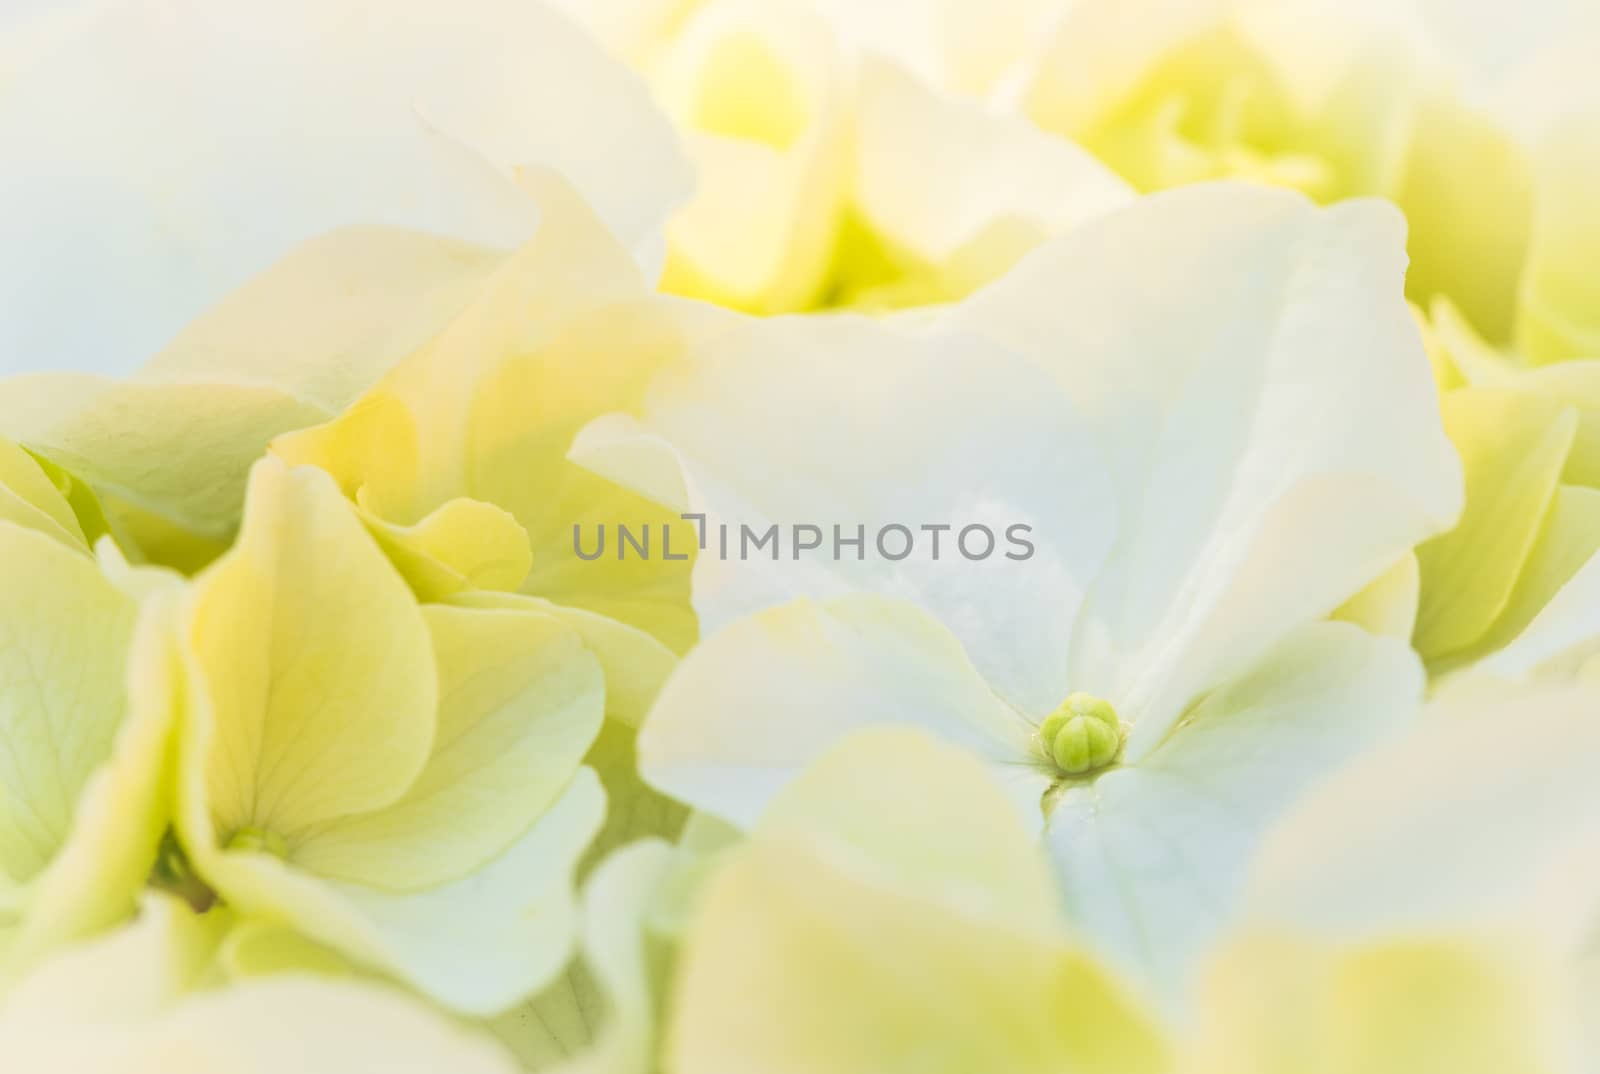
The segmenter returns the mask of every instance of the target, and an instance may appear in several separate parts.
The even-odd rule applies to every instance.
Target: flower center
[[[1040,726],[1040,739],[1043,750],[1063,775],[1080,776],[1099,770],[1113,763],[1119,755],[1123,744],[1123,729],[1115,710],[1109,702],[1085,693],[1077,692],[1070,695]]]
[[[226,849],[231,850],[264,853],[280,858],[288,858],[288,846],[283,837],[272,831],[255,827],[245,827],[236,831],[227,841]]]

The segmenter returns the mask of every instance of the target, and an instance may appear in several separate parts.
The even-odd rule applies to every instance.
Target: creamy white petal
[[[1029,817],[1039,822],[1038,802],[1050,779],[1043,767],[1030,762],[1034,726],[989,690],[950,631],[910,604],[859,594],[822,603],[798,601],[746,618],[707,639],[684,660],[667,684],[639,736],[639,766],[648,782],[690,805],[745,828],[753,824],[774,796],[813,761],[859,728],[897,725],[923,729],[983,757]]]
[[[1048,842],[1070,910],[1084,936],[1169,1002],[1180,1002],[1196,959],[1235,916],[1249,860],[1265,833],[1305,790],[1353,757],[1410,723],[1419,710],[1423,681],[1421,664],[1404,642],[1370,636],[1346,623],[1320,623],[1305,628],[1267,656],[1257,667],[1206,696],[1158,748],[1135,765],[1110,771],[1089,783],[1064,785],[1049,814]]]
[[[1067,656],[1075,614],[1113,539],[1117,511],[1092,438],[1046,374],[997,347],[957,335],[916,335],[862,317],[745,320],[706,342],[695,365],[661,377],[645,407],[644,424],[678,452],[696,511],[706,514],[704,547],[695,564],[694,605],[707,634],[737,617],[794,597],[870,591],[910,600],[933,612],[957,637],[984,676],[1010,701],[1043,717],[1068,693]],[[658,464],[638,462],[641,492],[662,489]],[[778,547],[746,547],[744,526],[758,539],[776,524]],[[606,473],[614,480],[627,478],[613,443]],[[821,547],[797,553],[796,544],[814,539]]]
[[[1592,925],[1600,902],[1600,873],[1591,864],[1600,845],[1600,782],[1594,777],[1594,759],[1600,752],[1600,723],[1594,719],[1599,694],[1589,685],[1516,691],[1484,689],[1477,697],[1455,693],[1430,707],[1427,719],[1413,733],[1351,766],[1310,795],[1270,836],[1253,868],[1246,905],[1253,919],[1357,938],[1407,931],[1513,925],[1525,931],[1544,931],[1557,943]]]
[[[1198,693],[1245,669],[1293,628],[1327,614],[1399,559],[1416,541],[1451,524],[1462,503],[1460,465],[1441,425],[1430,366],[1401,290],[1405,263],[1402,220],[1391,208],[1364,201],[1319,211],[1298,196],[1268,188],[1220,184],[1162,194],[1088,224],[1044,248],[953,315],[955,322],[1031,353],[1063,386],[1113,473],[1122,518],[1117,552],[1094,586],[1073,641],[1073,687],[1110,698],[1134,724],[1130,760],[1151,751]]]
[[[126,371],[153,354],[201,311],[299,243],[343,224],[379,224],[415,228],[508,249],[533,233],[538,209],[516,182],[515,171],[534,166],[555,167],[573,180],[628,242],[644,243],[688,183],[665,118],[654,112],[643,85],[565,20],[532,1],[470,0],[441,6],[426,0],[293,0],[264,7],[179,0],[158,4],[114,2],[14,76],[0,105],[0,139],[8,146],[0,199],[23,208],[0,221],[0,287],[10,297],[0,327],[0,370],[71,368]]]

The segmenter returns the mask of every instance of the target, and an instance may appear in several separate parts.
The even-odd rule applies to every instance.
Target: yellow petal
[[[204,536],[227,537],[237,525],[249,467],[278,433],[323,421],[327,413],[271,387],[206,383],[164,384],[114,381],[92,376],[44,374],[14,378],[0,386],[0,432],[88,483],[101,494],[112,494]]]
[[[1,952],[15,971],[50,948],[109,925],[131,910],[134,896],[150,871],[166,821],[167,753],[173,715],[175,591],[164,590],[147,599],[142,612],[90,559],[35,531],[0,522],[0,569],[8,573],[0,616],[0,683],[0,759],[0,900],[14,916]]]
[[[198,674],[214,714],[216,740],[203,757],[210,822],[222,843],[244,827],[266,830],[292,842],[311,825],[390,804],[405,792],[425,764],[434,738],[437,683],[427,628],[412,596],[326,475],[268,459],[253,469],[244,527],[235,548],[197,581],[187,632]],[[188,832],[187,840],[211,839],[212,833]],[[185,749],[199,749],[193,733]]]
[[[10,953],[18,965],[58,944],[94,933],[127,916],[152,870],[170,815],[171,741],[182,680],[177,644],[180,591],[170,575],[115,578],[116,567],[107,565],[106,571],[124,592],[142,592],[141,607],[126,660],[127,717],[117,731],[110,754],[79,791],[65,846],[33,884],[28,907]]]
[[[81,526],[65,496],[45,472],[37,460],[10,441],[0,438],[0,522],[9,522],[46,534],[71,547],[87,550],[88,543]]]
[[[598,662],[559,620],[534,610],[472,609],[431,606],[424,609],[438,666],[439,698],[438,726],[428,763],[400,800],[387,807],[322,824],[293,850],[294,863],[319,874],[390,890],[417,890],[456,879],[507,849],[561,795],[600,728],[603,710],[603,681]]]
[[[39,532],[0,522],[0,571],[4,571],[6,598],[0,611],[5,643],[0,645],[0,734],[6,742],[0,760],[0,872],[19,883],[42,871],[66,840],[80,793],[97,767],[107,759],[128,711],[124,675],[134,623],[134,604],[101,576],[93,561]]]
[[[1504,342],[1510,339],[1516,313],[1517,282],[1527,245],[1533,207],[1532,172],[1520,148],[1508,134],[1463,103],[1443,95],[1429,95],[1417,108],[1401,186],[1391,194],[1408,217],[1411,264],[1407,277],[1407,294],[1424,305],[1436,295],[1447,295],[1488,338]]]
[[[1353,623],[1373,634],[1408,641],[1414,632],[1420,597],[1420,569],[1415,553],[1409,553],[1334,612],[1331,617]]]
[[[366,508],[358,508],[362,520],[421,601],[440,601],[466,589],[513,590],[526,578],[532,557],[526,532],[509,513],[491,504],[460,497],[444,504],[412,527],[388,522]]]
[[[1459,1074],[1554,1074],[1567,1068],[1560,1058],[1562,1032],[1554,977],[1520,955],[1514,946],[1473,939],[1400,939],[1344,949],[1326,947],[1295,937],[1266,934],[1241,937],[1222,952],[1206,982],[1201,1032],[1184,1070],[1199,1074],[1287,1074],[1306,1070],[1326,1074],[1416,1074],[1423,1071]]]
[[[1575,116],[1552,130],[1539,160],[1537,209],[1527,268],[1522,280],[1522,315],[1518,328],[1518,343],[1534,362],[1552,362],[1578,358],[1600,358],[1600,284],[1596,284],[1595,262],[1600,256],[1600,210],[1596,209],[1593,191],[1600,182],[1600,113]]]
[[[536,238],[505,262],[447,329],[330,424],[279,439],[273,451],[287,460],[322,467],[371,513],[388,523],[410,527],[454,499],[471,498],[505,510],[525,530],[532,546],[533,568],[521,589],[640,625],[680,649],[695,633],[688,605],[688,562],[584,562],[573,551],[573,525],[590,522],[667,522],[672,515],[584,471],[565,457],[581,427],[599,415],[636,406],[655,370],[680,352],[682,330],[646,289],[631,260],[560,180],[536,176],[543,216]],[[488,580],[500,584],[510,572],[496,569]],[[680,549],[693,546],[680,532]]]
[[[1466,506],[1456,530],[1422,544],[1417,551],[1423,582],[1414,644],[1431,663],[1478,641],[1504,609],[1543,522],[1576,432],[1577,414],[1553,402],[1516,392],[1471,388],[1447,394],[1442,404],[1446,429],[1461,455],[1466,481]]]

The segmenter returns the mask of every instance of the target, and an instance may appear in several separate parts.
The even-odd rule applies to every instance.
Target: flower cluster
[[[0,19],[0,1067],[23,1074],[518,1074],[1581,1074],[1600,1056],[1600,77],[1600,15],[1575,2],[1511,6],[1282,0],[61,0]]]

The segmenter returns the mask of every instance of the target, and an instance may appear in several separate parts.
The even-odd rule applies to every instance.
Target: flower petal
[[[423,609],[438,667],[439,695],[438,724],[429,761],[401,798],[384,808],[339,818],[318,826],[293,849],[294,864],[320,875],[398,891],[418,890],[458,878],[506,849],[561,795],[598,732],[603,715],[603,681],[598,662],[558,620],[534,610],[483,610],[430,606]]]
[[[0,646],[0,783],[0,873],[20,884],[43,871],[68,838],[80,795],[96,770],[112,755],[116,739],[130,712],[125,678],[135,621],[135,605],[100,574],[93,560],[36,531],[0,522],[0,562],[6,596],[0,611],[4,642]]]
[[[889,265],[885,273],[841,255],[836,259],[830,302],[842,305],[881,306],[956,300],[999,277],[1039,242],[1132,200],[1132,190],[1104,165],[1072,143],[1051,136],[1014,117],[998,117],[970,101],[939,95],[888,63],[868,61],[860,74],[852,211]]]
[[[1503,612],[1547,514],[1577,430],[1577,414],[1558,402],[1530,394],[1493,389],[1468,388],[1447,394],[1443,402],[1446,425],[1461,454],[1467,485],[1466,509],[1456,529],[1421,545],[1417,552],[1422,574],[1422,595],[1415,638],[1418,651],[1431,662],[1446,658],[1478,642]]]
[[[664,1052],[668,1068],[716,1074],[828,1072],[860,1074],[1002,1070],[1016,1074],[1073,1071],[1128,1074],[1166,1069],[1164,1047],[1152,1025],[1098,966],[1056,936],[987,916],[980,909],[1009,901],[980,899],[976,915],[844,867],[829,849],[838,811],[823,808],[814,831],[795,815],[747,845],[709,880],[683,951]],[[895,860],[914,876],[961,874],[964,891],[982,890],[987,876],[962,872],[968,853],[941,859],[945,821],[923,811],[936,801],[948,815],[1004,815],[1013,809],[977,761],[906,732],[886,732],[848,743],[803,779],[790,804],[858,783],[865,764],[877,783],[866,797],[894,810],[884,824],[902,838]],[[1026,832],[1014,824],[1003,845],[1027,847]],[[1004,890],[1018,875],[1008,868],[995,884]],[[1042,884],[1030,898],[1049,894]]]
[[[317,877],[277,858],[257,852],[225,851],[213,844],[188,842],[199,871],[241,911],[285,922],[308,937],[365,966],[396,977],[452,1011],[482,1017],[498,1014],[536,991],[558,973],[570,954],[576,921],[571,886],[573,868],[600,823],[605,799],[592,772],[581,770],[562,796],[522,837],[498,857],[456,881],[417,892],[398,893]],[[197,822],[191,807],[181,819],[192,831]]]
[[[1253,867],[1246,906],[1252,920],[1358,939],[1416,930],[1515,927],[1524,933],[1589,931],[1600,896],[1600,879],[1590,867],[1580,874],[1567,866],[1592,860],[1600,839],[1600,787],[1593,778],[1592,759],[1600,745],[1600,725],[1593,720],[1595,693],[1593,687],[1446,694],[1413,733],[1357,762],[1314,791],[1272,831]]]
[[[12,255],[0,268],[9,303],[0,327],[0,353],[31,368],[128,370],[157,351],[194,317],[299,243],[339,226],[359,223],[407,227],[510,249],[533,232],[538,210],[513,179],[525,169],[550,166],[573,178],[629,243],[648,243],[670,205],[688,190],[687,174],[665,119],[651,109],[644,87],[568,22],[537,3],[471,0],[444,10],[424,0],[379,4],[366,0],[289,0],[266,12],[186,0],[158,8],[134,2],[110,3],[9,80],[0,125],[12,164],[0,178],[0,196],[31,211],[7,215],[0,233]],[[73,314],[92,295],[95,317]],[[573,93],[581,93],[585,109],[570,108]]]
[[[655,1069],[656,1007],[661,983],[652,968],[646,917],[672,862],[672,848],[658,840],[643,840],[612,853],[596,869],[583,891],[584,930],[581,972],[576,968],[529,1004],[498,1019],[493,1028],[528,1069],[548,1070],[555,1074],[648,1074]],[[573,1029],[569,1034],[558,1033],[557,1027]]]
[[[267,459],[253,469],[244,528],[234,549],[197,581],[187,631],[199,684],[214,711],[215,741],[194,757],[206,772],[203,793],[211,829],[224,841],[244,827],[268,829],[293,844],[312,825],[393,803],[410,787],[427,760],[434,739],[437,683],[426,624],[409,591],[325,474]],[[202,750],[192,728],[187,729],[188,751]]]
[[[786,599],[868,591],[905,599],[928,609],[959,637],[971,660],[1005,698],[1042,718],[1070,691],[1067,657],[1075,615],[1111,546],[1117,525],[1114,495],[1097,462],[1097,443],[1046,376],[991,344],[956,333],[927,333],[855,317],[739,321],[698,349],[695,363],[663,372],[645,405],[644,422],[678,452],[697,511],[706,515],[694,576],[695,606],[704,632]],[[756,540],[772,526],[781,531],[769,550],[743,544],[746,526]],[[799,551],[799,525],[815,527],[816,552]],[[655,466],[644,466],[642,487],[661,487]]]
[[[98,653],[98,662],[111,669],[126,659],[126,718],[117,729],[109,754],[79,788],[65,842],[49,865],[33,879],[23,913],[6,954],[15,970],[63,942],[92,934],[127,917],[157,861],[159,844],[169,824],[172,737],[183,680],[177,643],[181,592],[170,575],[131,581],[128,586],[147,585],[126,653],[109,649]],[[53,734],[63,741],[82,732],[62,712],[52,713]],[[82,689],[90,663],[75,668],[80,697],[88,698]]]
[[[144,383],[73,374],[37,374],[0,382],[0,432],[86,483],[101,495],[110,495],[204,537],[227,538],[239,523],[248,471],[275,435],[324,420],[326,413],[271,386],[222,383]]]
[[[74,549],[87,550],[88,542],[70,503],[35,458],[8,440],[0,438],[0,522],[10,523],[43,533]]]
[[[1400,641],[1370,636],[1344,623],[1319,623],[1294,634],[1256,668],[1207,695],[1159,747],[1136,764],[1111,771],[1084,785],[1065,784],[1049,813],[1048,841],[1072,915],[1092,942],[1170,1002],[1180,1001],[1193,963],[1236,911],[1250,857],[1272,824],[1308,786],[1395,731],[1406,726],[1418,710],[1424,679],[1414,654]]]
[[[1329,947],[1304,938],[1267,933],[1241,935],[1218,956],[1204,983],[1205,1011],[1189,1056],[1195,1074],[1276,1074],[1291,1070],[1359,1071],[1363,1074],[1409,1074],[1422,1070],[1470,1074],[1570,1070],[1562,1055],[1570,1040],[1563,993],[1553,970],[1500,937],[1409,937],[1347,948]]]
[[[1248,667],[1293,628],[1326,615],[1400,558],[1415,542],[1452,524],[1460,506],[1460,466],[1439,422],[1430,365],[1401,289],[1405,260],[1399,214],[1372,202],[1317,210],[1295,195],[1262,187],[1217,185],[1172,191],[1086,225],[1048,246],[955,312],[955,321],[1034,356],[1063,386],[1112,472],[1123,515],[1117,554],[1096,582],[1073,640],[1073,688],[1110,698],[1135,726],[1128,750],[1133,761],[1156,746],[1198,693]]]
[[[391,228],[352,225],[309,239],[226,295],[191,322],[135,374],[138,380],[171,383],[224,382],[275,388],[332,416],[346,407],[392,367],[435,336],[465,308],[507,256],[504,252],[437,236]]]
[[[681,801],[743,827],[749,827],[787,783],[849,733],[867,727],[897,725],[925,729],[970,750],[991,764],[1026,816],[1037,818],[1038,801],[1049,780],[1044,770],[1028,764],[1035,728],[992,692],[973,667],[957,639],[925,613],[906,603],[858,594],[819,604],[800,600],[739,621],[704,642],[686,657],[666,686],[639,736],[640,769],[647,781]]]

